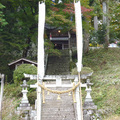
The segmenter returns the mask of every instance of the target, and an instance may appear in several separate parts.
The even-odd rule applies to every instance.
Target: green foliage
[[[74,28],[74,24],[75,25],[73,21],[71,21],[71,17],[72,15],[74,19],[74,16],[72,12],[70,13],[66,13],[68,12],[62,11],[65,9],[66,11],[66,7],[64,3],[64,2],[60,4],[51,5],[51,6],[46,3],[47,7],[46,10],[47,8],[46,12],[47,10],[46,22],[52,26],[57,27],[55,28],[60,27],[62,27],[64,31],[68,31]],[[73,8],[72,9],[73,11]]]
[[[76,67],[76,63],[72,61],[70,63],[70,71],[72,71],[72,69]]]
[[[115,112],[115,114],[118,114],[119,116],[120,112],[120,106]]]
[[[99,0],[89,0],[90,7],[91,6],[93,6],[94,10],[93,9],[94,15],[95,16],[96,16],[100,17],[102,13],[102,10],[101,5]]]
[[[93,73],[93,70],[91,68],[87,67],[83,67],[81,71],[81,75],[84,74],[88,74]]]
[[[14,83],[17,85],[19,85],[24,78],[24,73],[29,74],[37,74],[37,70],[36,66],[29,64],[23,64],[19,66],[18,67],[14,72],[13,75]]]
[[[93,31],[90,35],[90,43],[95,44],[93,45],[100,44],[105,44],[105,40],[106,30],[106,26],[105,25],[101,25],[98,31]]]
[[[112,36],[114,32],[114,34],[115,35],[111,37],[118,38],[119,40],[120,36],[120,29],[119,25],[120,27],[119,21],[120,23],[120,17],[119,13],[120,9],[120,3],[117,1],[114,0],[110,2],[109,5],[110,6],[109,9],[111,10],[109,10],[111,14],[109,16],[110,20],[111,18],[110,25],[110,34],[112,34]]]
[[[2,9],[4,9],[6,7],[0,3],[0,30],[2,30],[2,26],[4,26],[8,24],[5,19],[4,16]]]
[[[9,68],[8,63],[10,63],[11,60],[16,58],[13,56],[15,55],[10,56],[12,55],[6,55],[6,52],[5,51],[1,51],[1,47],[0,49],[1,53],[0,52],[0,73],[5,74],[5,82],[11,82],[12,80],[12,72]],[[3,54],[5,55],[1,55],[3,53],[1,52],[5,52]]]
[[[61,56],[61,52],[57,49],[54,49],[54,45],[53,44],[50,40],[46,39],[44,44],[45,48],[46,55],[47,54],[56,55],[57,56]]]
[[[77,57],[77,50],[74,50],[72,53],[72,58],[73,62],[78,62],[76,61]]]
[[[117,44],[120,48],[120,42],[119,42]]]
[[[1,2],[7,9],[4,13],[6,17],[6,20],[9,24],[6,25],[3,30],[3,33],[0,34],[1,38],[0,37],[0,41],[2,45],[2,48],[3,50],[5,46],[5,50],[9,51],[8,54],[15,52],[20,53],[20,56],[25,57],[29,56],[28,55],[28,50],[32,47],[32,43],[36,44],[37,23],[36,16],[38,13],[38,5],[37,7],[38,1],[34,1],[33,3],[29,1],[24,0],[26,1],[21,0],[21,1],[12,0],[8,0],[6,1],[1,1]],[[7,47],[8,46],[10,47]]]
[[[22,95],[21,90],[22,90],[20,86],[20,85],[16,87],[16,85],[14,84],[5,84],[4,93],[6,97],[11,98],[18,98],[22,97]]]
[[[35,103],[36,97],[37,99],[37,95],[36,91],[32,92],[29,92],[28,97],[28,101],[29,99],[30,104],[34,105]]]
[[[87,75],[93,73],[93,70],[91,68],[87,67],[82,67],[81,74],[82,75]],[[77,67],[75,67],[74,69],[73,67],[71,74],[73,75],[77,75],[78,74],[77,69]]]
[[[18,0],[20,1],[12,0],[5,0],[7,1],[2,0],[1,3],[7,8],[4,12],[5,18],[8,23],[0,34],[0,50],[8,52],[6,53],[9,54],[14,54],[15,56],[28,57],[29,57],[29,52],[32,48],[33,43],[34,44],[36,45],[37,43],[36,41],[37,39],[38,18],[38,4],[39,0],[34,0],[36,1]],[[46,0],[46,23],[57,28],[60,27],[62,27],[65,33],[67,31],[75,28],[75,24],[74,9],[73,1],[71,0],[62,0],[62,3],[58,4],[58,0],[55,1],[55,5],[51,0]],[[56,50],[55,52],[53,49],[50,49],[46,51],[54,54],[58,54],[60,53]],[[85,7],[89,8],[88,1],[87,2],[83,2]],[[89,25],[87,23],[85,26],[83,25],[84,29],[87,29]],[[34,54],[31,54],[31,57],[34,57]],[[70,10],[72,12],[64,12]],[[65,4],[70,4],[70,7]],[[90,13],[86,13],[86,15],[88,14]],[[40,0],[40,1],[44,1],[42,0]],[[72,22],[71,20],[72,17]],[[82,23],[85,24],[84,22]]]

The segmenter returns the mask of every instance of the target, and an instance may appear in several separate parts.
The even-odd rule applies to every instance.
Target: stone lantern
[[[91,120],[91,116],[92,118],[94,113],[95,114],[97,110],[97,107],[94,103],[91,96],[91,91],[92,91],[91,87],[93,84],[94,83],[90,83],[90,79],[87,79],[87,84],[86,82],[87,85],[86,90],[87,94],[85,100],[85,102],[83,107],[84,109],[84,113],[83,111],[84,115],[84,119],[87,120]],[[99,119],[98,118],[98,120],[99,120]]]
[[[17,113],[20,114],[26,114],[27,113],[29,117],[29,114],[32,109],[32,107],[30,107],[30,106],[27,95],[28,92],[27,87],[30,85],[27,85],[26,80],[24,80],[22,86],[21,84],[22,90],[22,92],[23,96],[21,100],[20,105],[21,106],[17,107]]]

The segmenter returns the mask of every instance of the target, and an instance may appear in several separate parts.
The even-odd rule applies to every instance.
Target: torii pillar
[[[44,32],[45,18],[45,4],[44,2],[40,4],[40,1],[39,4],[39,11],[38,26],[38,60],[37,58],[38,63],[37,76],[37,83],[43,84],[42,83],[42,82],[44,75],[44,71],[45,73],[44,68]],[[40,86],[37,85],[37,120],[41,120],[41,90]]]

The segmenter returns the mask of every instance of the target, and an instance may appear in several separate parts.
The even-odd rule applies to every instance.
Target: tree
[[[64,29],[64,31],[76,30],[75,29],[75,22],[74,9],[74,5],[72,2],[68,1],[70,2],[66,2],[66,0],[64,4],[64,1],[60,4],[56,4],[53,6],[51,8],[52,11],[49,10],[48,13],[49,13],[47,17],[47,22],[51,25],[56,27],[56,28],[60,26]],[[88,49],[89,45],[89,31],[91,26],[89,21],[91,18],[90,13],[92,10],[89,6],[89,1],[87,0],[88,1],[82,0],[84,1],[81,1],[83,6],[81,8],[83,16],[82,15],[83,21],[84,37],[84,44],[85,42],[84,46],[85,50],[84,48],[84,52],[86,52],[90,49]]]
[[[120,14],[119,16],[120,12],[120,5],[119,1],[115,0],[114,0],[110,2],[110,8],[109,6],[110,9],[109,10],[111,14],[110,15],[110,40],[113,41],[116,39],[117,40],[119,40],[120,36]]]
[[[5,0],[7,1],[1,0],[1,2],[5,7],[6,5],[6,9],[4,10],[5,18],[8,23],[4,29],[0,34],[1,51],[3,51],[2,53],[5,54],[4,52],[5,50],[6,52],[6,54],[13,54],[16,56],[23,57],[28,57],[31,50],[31,56],[33,59],[34,55],[31,49],[33,44],[37,45],[37,37],[38,17],[38,1],[40,0],[34,0],[34,2],[30,0],[29,1],[25,0],[17,0],[19,1],[13,0]],[[58,4],[59,0],[56,0],[54,4],[53,3],[51,0],[46,0],[46,23],[50,24],[52,26],[59,27],[63,27],[64,31],[68,31],[75,28],[74,21],[74,5],[70,2],[74,2],[71,0],[66,0],[68,1],[62,0],[62,2]],[[82,7],[82,10],[84,18],[89,18],[89,15],[87,14],[90,10],[89,8],[87,9],[86,7]],[[85,27],[85,22],[83,22],[84,26],[83,24],[84,29],[88,28],[89,27]]]
[[[94,4],[95,1],[95,9],[93,9],[97,12],[95,13],[99,18],[99,22],[100,20],[101,25],[99,25],[99,29],[98,26],[95,26],[97,24],[94,24],[95,28],[96,30],[98,28],[98,31],[96,33],[98,43],[103,43],[105,48],[108,48],[109,43],[110,39],[109,34],[110,34],[109,30],[110,26],[110,17],[111,15],[110,10],[112,6],[110,8],[110,5],[112,1],[106,0],[90,0],[90,3],[93,4]],[[104,34],[100,34],[103,32],[104,30]],[[99,38],[101,35],[101,41]],[[102,13],[101,10],[101,5],[102,7]],[[102,19],[101,17],[102,15]],[[96,19],[97,21],[97,18]]]
[[[85,49],[83,49],[85,54],[86,53],[89,51],[89,45],[90,31],[92,27],[91,24],[90,20],[91,21],[92,16],[91,11],[93,11],[93,9],[91,9],[90,5],[89,7],[89,0],[82,0],[81,3],[81,5],[85,7],[86,9],[87,7],[89,11],[85,12],[85,15],[84,13],[82,17],[83,19],[83,27],[84,31],[83,34],[84,32],[84,37],[83,38],[84,44],[83,48]]]
[[[23,64],[19,66],[18,67],[14,72],[13,75],[14,83],[17,85],[19,85],[22,81],[24,78],[24,73],[29,74],[35,74],[36,76],[37,72],[37,67],[33,65],[29,64]]]
[[[5,19],[4,16],[2,9],[4,9],[6,7],[0,3],[0,30],[2,30],[2,27],[8,24]]]
[[[92,0],[91,2],[90,0],[90,5],[94,7],[93,11],[94,21],[94,27],[95,31],[98,31],[98,17],[102,16],[101,15],[101,11],[102,13],[101,9],[101,5],[99,0]]]
[[[69,3],[67,4],[63,2],[62,3],[53,5],[54,6],[47,7],[47,13],[46,22],[52,26],[57,27],[55,28],[61,27],[65,30],[63,31],[68,31],[74,28],[74,23],[71,19],[71,16],[74,20],[73,14],[74,15],[73,11],[74,7],[72,3]],[[69,6],[69,10],[68,8]]]
[[[109,42],[109,16],[108,18],[109,14],[109,0],[99,0],[102,2],[103,14],[103,25],[106,26],[106,30],[105,34],[106,32],[105,38],[105,42],[104,47],[107,48],[108,48]]]
[[[2,34],[2,42],[5,44],[7,44],[12,48],[8,51],[13,51],[15,50],[20,53],[22,57],[27,57],[29,50],[31,47],[32,43],[36,43],[37,29],[37,21],[36,16],[38,13],[38,8],[37,3],[38,5],[38,0],[34,1],[34,4],[32,1],[20,0],[22,1],[8,0],[6,1],[2,1],[2,3],[7,7],[6,11],[5,9],[6,19],[9,23],[4,30],[6,32],[0,33],[3,34],[10,34],[8,38],[8,36],[3,36]],[[5,40],[6,38],[6,42]]]

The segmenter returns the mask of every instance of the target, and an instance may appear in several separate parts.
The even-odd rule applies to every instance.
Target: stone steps
[[[56,94],[51,93],[48,95],[47,96],[47,91],[45,91],[45,104],[42,104],[42,120],[76,120],[75,113],[74,105],[72,95],[70,96],[69,97],[68,93],[62,94],[60,96],[61,99],[59,100],[57,99],[58,95]],[[51,88],[49,89],[58,90],[66,90],[70,88],[62,88],[58,87],[60,88]]]
[[[70,57],[69,59],[69,54],[68,50],[63,50],[61,51],[62,55],[59,57],[57,56],[53,56],[49,55],[48,58],[48,62],[46,71],[46,75],[68,75],[69,73],[69,63]]]

